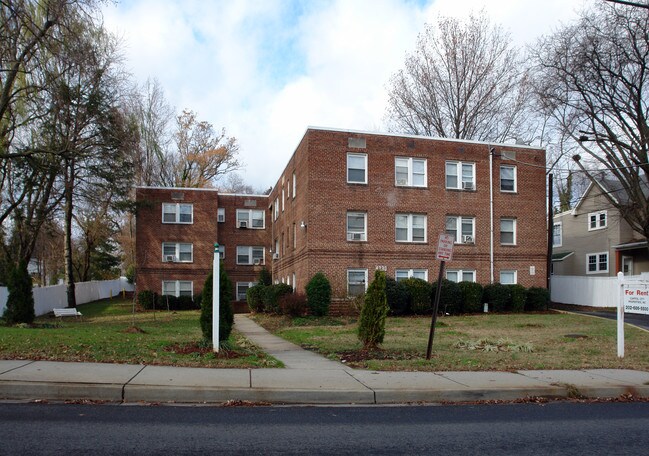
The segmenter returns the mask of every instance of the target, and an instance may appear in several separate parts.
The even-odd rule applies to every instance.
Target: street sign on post
[[[213,345],[213,351],[217,353],[219,352],[219,326],[220,304],[220,265],[219,244],[215,242],[214,247],[213,274],[212,302],[213,308],[212,331],[213,335],[212,339]]]
[[[440,234],[438,242],[438,246],[436,255],[436,259],[440,261],[440,268],[435,296],[431,326],[427,349],[426,359],[430,360],[432,351],[432,347],[437,316],[438,311],[445,265],[445,261],[451,261],[454,241],[454,236],[447,234]]]

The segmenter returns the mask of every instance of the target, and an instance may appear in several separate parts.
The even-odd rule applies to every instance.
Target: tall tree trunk
[[[65,262],[65,274],[68,308],[76,308],[75,285],[73,274],[72,251],[72,221],[73,205],[74,169],[74,158],[66,159],[65,186],[65,238],[64,248]]]

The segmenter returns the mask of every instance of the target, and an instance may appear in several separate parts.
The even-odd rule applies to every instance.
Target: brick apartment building
[[[335,299],[362,293],[378,268],[395,278],[418,277],[435,282],[440,263],[434,257],[439,233],[452,233],[456,240],[452,261],[447,263],[446,278],[457,281],[519,283],[525,286],[545,286],[547,249],[545,187],[545,154],[542,148],[329,129],[308,128],[269,196],[227,195],[208,190],[138,188],[137,251],[138,289],[178,294],[198,291],[211,267],[213,242],[225,245],[225,267],[234,283],[237,297],[241,300],[265,263],[275,280],[290,284],[300,291],[317,271],[323,271],[331,281]]]

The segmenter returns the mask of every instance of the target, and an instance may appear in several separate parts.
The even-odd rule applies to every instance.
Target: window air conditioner
[[[463,235],[462,238],[464,244],[474,244],[474,237],[471,235]]]
[[[397,185],[403,186],[407,185],[407,179],[398,179],[397,181]]]
[[[261,264],[261,260],[259,259],[254,259],[254,260],[253,264],[255,265],[259,265]]]
[[[247,221],[239,221],[238,224],[238,228],[245,228],[243,229],[247,228],[247,224],[248,225]]]
[[[273,253],[273,259],[275,260],[279,259],[279,253]]]
[[[462,185],[462,189],[465,190],[474,190],[475,187],[473,182],[463,182]]]
[[[363,239],[363,233],[348,233],[348,240],[351,241],[362,241]]]
[[[173,255],[165,255],[165,262],[175,262],[175,256]]]

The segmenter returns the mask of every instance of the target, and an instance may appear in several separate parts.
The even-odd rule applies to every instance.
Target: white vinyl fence
[[[617,307],[619,289],[617,277],[562,276],[552,275],[551,280],[551,300],[556,303],[569,304],[596,307]],[[643,273],[641,276],[631,276],[635,278],[649,279],[649,274]]]
[[[134,286],[128,282],[124,276],[119,279],[103,281],[95,281],[75,283],[75,293],[77,305],[108,298],[116,296],[123,291],[134,291]],[[33,290],[35,312],[36,316],[44,315],[56,308],[63,308],[67,307],[66,284],[43,287],[35,287]],[[6,287],[0,287],[0,315],[3,313],[7,303],[8,292]]]

